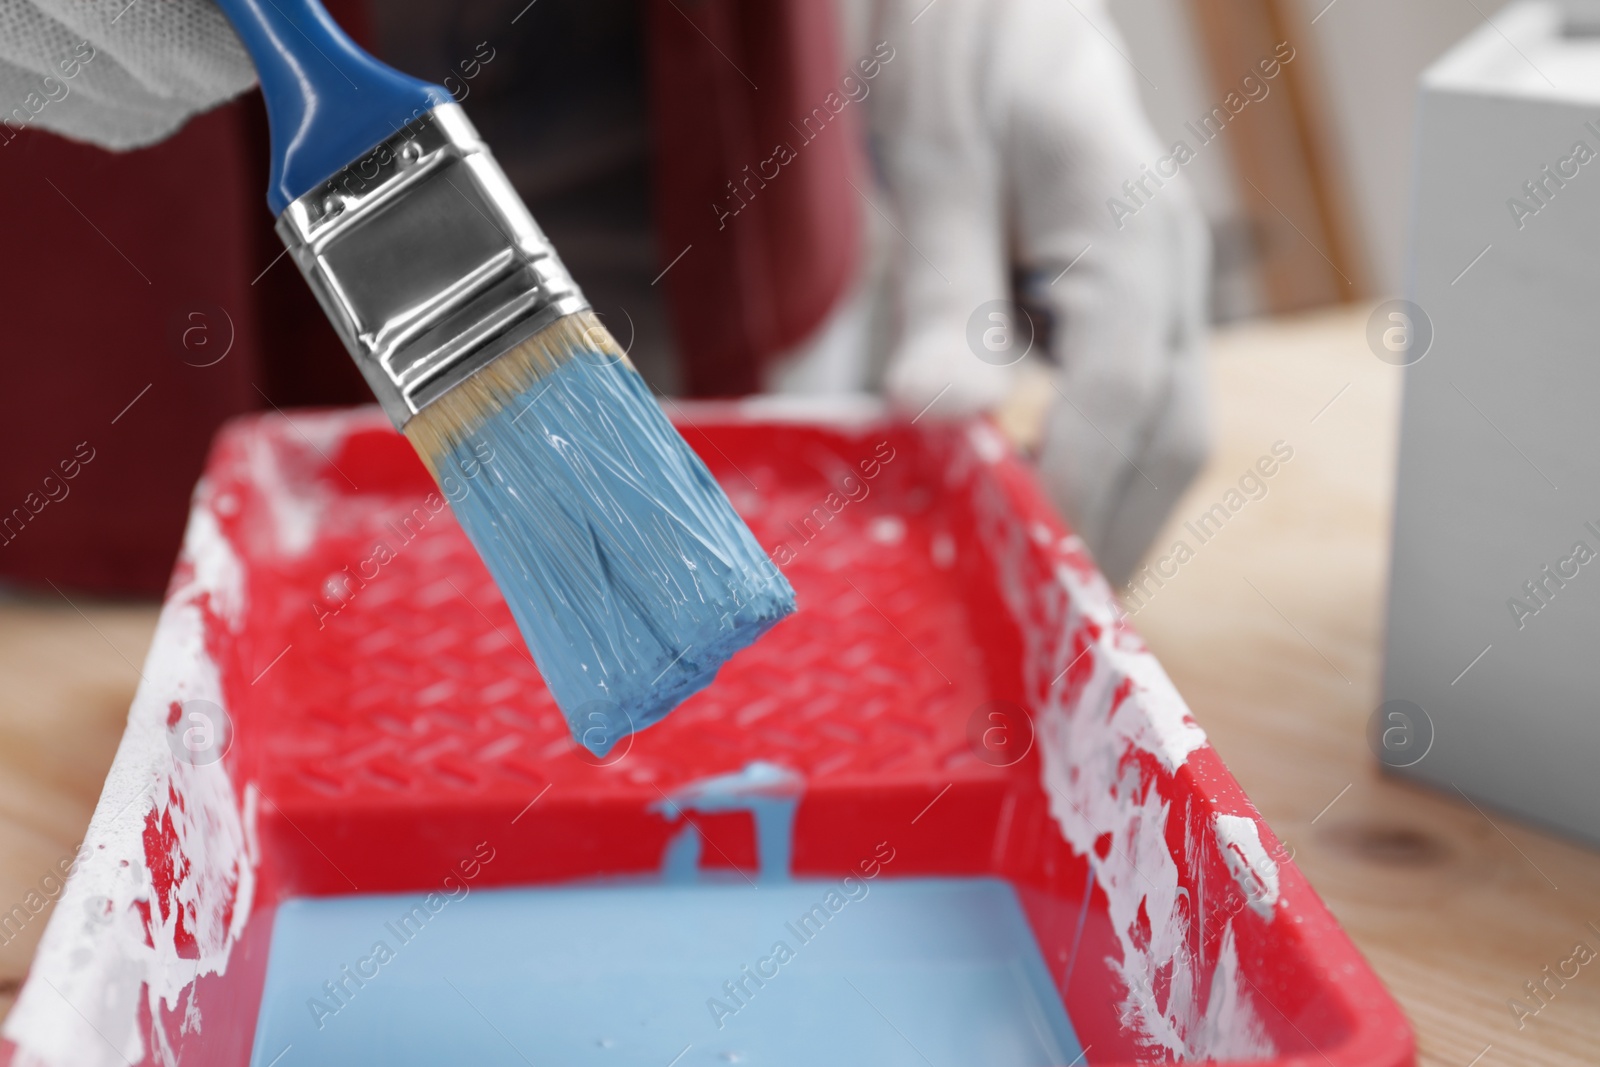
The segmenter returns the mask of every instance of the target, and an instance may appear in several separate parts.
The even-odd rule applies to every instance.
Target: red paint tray
[[[654,876],[679,825],[661,813],[662,798],[689,783],[765,761],[800,776],[791,867],[797,876],[837,877],[892,840],[897,859],[883,877],[996,875],[1014,886],[1090,1064],[1191,1060],[1397,1067],[1415,1062],[1408,1024],[1213,752],[1161,668],[1119,616],[1107,583],[991,427],[906,427],[865,408],[842,415],[759,402],[684,407],[679,425],[797,589],[802,610],[728,665],[715,685],[601,762],[576,748],[521,644],[506,606],[408,446],[374,410],[261,417],[232,423],[216,442],[127,731],[82,853],[0,1045],[0,1063],[246,1065],[276,906],[290,897],[425,889],[487,839],[498,857],[478,875],[483,884],[540,885],[606,876]],[[704,867],[755,871],[758,841],[748,812],[696,814]]]

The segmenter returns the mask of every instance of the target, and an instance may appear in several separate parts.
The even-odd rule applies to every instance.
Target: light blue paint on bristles
[[[650,810],[676,820],[688,811],[710,813],[749,811],[755,824],[758,876],[761,881],[784,881],[791,877],[794,820],[804,780],[795,772],[767,761],[754,761],[738,772],[699,780],[674,791],[670,797],[651,805]],[[670,842],[663,856],[662,873],[665,882],[680,884],[698,880],[702,842],[698,829],[688,822]]]
[[[641,378],[627,363],[594,352],[562,362],[497,411],[439,462],[441,475],[453,473],[461,489],[449,493],[456,514],[503,593],[542,675],[579,743],[602,757],[623,737],[656,723],[682,701],[710,683],[723,663],[795,609],[794,591],[733,509],[716,480],[667,420]]]

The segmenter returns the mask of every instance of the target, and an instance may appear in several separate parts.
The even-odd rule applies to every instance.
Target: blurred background
[[[632,0],[484,0],[455,4],[411,0],[375,5],[346,0],[329,6],[347,28],[400,68],[447,83],[477,123],[582,286],[654,388],[683,396],[737,395],[761,390],[766,367],[823,331],[875,254],[859,249],[863,219],[882,231],[873,202],[856,196],[871,150],[864,120],[807,146],[795,168],[807,171],[749,205],[760,218],[711,248],[708,205],[743,164],[763,158],[752,142],[818,100],[871,44],[841,25],[779,6],[764,16],[738,4]],[[0,552],[0,576],[23,586],[151,595],[161,590],[179,541],[187,496],[215,427],[230,415],[269,407],[366,401],[364,389],[279,245],[260,203],[267,132],[256,92],[193,119],[169,142],[115,155],[28,127],[5,143],[0,187],[12,208],[6,268],[16,380],[2,399],[0,501],[23,500],[58,459],[91,436],[96,476],[76,482],[74,506],[39,515],[36,529]],[[1484,17],[1478,6],[1457,0],[1111,0],[1105,33],[1118,34],[1159,143],[1194,142],[1197,157],[1183,168],[1211,234],[1208,318],[1222,324],[1397,294],[1402,284],[1411,127],[1418,72]],[[1213,147],[1190,133],[1280,41],[1293,41],[1294,59]],[[39,399],[71,394],[104,411],[105,432],[71,424]],[[773,71],[764,92],[745,91],[736,69]],[[703,249],[656,281],[698,234]]]
[[[1522,227],[1503,202],[1580,136],[1583,113],[1600,120],[1600,55],[1591,23],[1563,24],[1589,51],[1559,71],[1496,0],[1029,0],[1110,54],[1110,78],[1129,84],[1153,134],[1126,157],[1150,166],[1177,141],[1194,149],[1181,178],[1203,231],[1197,336],[1172,342],[1194,358],[1190,408],[1140,417],[1186,430],[1164,470],[1122,453],[1118,387],[1095,394],[1048,343],[1062,316],[1034,300],[1091,273],[1119,234],[1117,201],[1150,226],[1139,195],[1111,184],[1058,211],[1082,224],[1007,280],[1042,337],[989,407],[1096,550],[1125,605],[1228,765],[1416,1023],[1425,1065],[1586,1064],[1600,1060],[1600,979],[1591,967],[1532,1009],[1527,990],[1600,921],[1591,650],[1600,601],[1561,622],[1552,609],[1531,639],[1503,602],[1600,514],[1592,439],[1595,274],[1588,247],[1600,206],[1579,181],[1555,203],[1588,207]],[[0,521],[31,499],[20,530],[0,537],[0,900],[18,899],[81,835],[120,732],[210,439],[222,421],[244,412],[369,401],[369,394],[282,248],[262,203],[268,131],[253,89],[152,147],[116,154],[33,128],[9,128],[0,150],[9,387],[0,392]],[[884,390],[897,323],[862,294],[891,283],[895,259],[952,266],[892,195],[929,170],[873,111],[848,108],[748,203],[732,183],[771,152],[770,131],[805,116],[882,37],[851,14],[864,6],[717,0],[329,0],[341,25],[395,66],[447,85],[477,125],[602,317],[657,392],[688,397]],[[1419,122],[1422,72],[1466,38],[1503,51],[1487,77],[1540,83],[1451,89],[1474,110],[1446,129],[1426,171]],[[1088,499],[1100,490],[1051,444],[1051,428],[1126,461],[1125,484],[1163,483],[1121,533]],[[931,126],[966,90],[903,46],[870,105]],[[1543,141],[1504,150],[1495,131],[1529,124],[1499,101],[1538,97],[1576,99]],[[1398,298],[1422,301],[1441,340],[1397,353],[1380,341]],[[1422,755],[1398,760],[1381,739],[1400,697],[1427,730]],[[42,921],[0,942],[0,1010],[26,968]],[[1566,332],[1523,335],[1521,284],[1548,297],[1540,322],[1576,316]],[[882,1],[911,23],[935,24],[955,0]],[[83,462],[67,496],[42,500],[41,481],[74,454]],[[1468,145],[1484,183],[1452,200],[1473,167],[1454,165],[1448,144]],[[1447,481],[1471,508],[1451,512],[1432,492]],[[1007,247],[1028,249],[1028,227],[1004,218]],[[959,360],[977,366],[959,333],[971,308],[952,310]],[[1160,290],[1159,257],[1127,270]],[[1226,535],[1191,528],[1223,506]],[[1278,73],[1248,86],[1243,79],[1276,53]],[[1470,580],[1482,586],[1463,607],[1446,594]],[[1506,516],[1531,516],[1542,529],[1496,526]],[[1107,168],[1136,182],[1142,172],[1119,157]],[[1124,354],[1090,338],[1103,365]],[[1060,429],[1065,404],[1085,427]],[[1561,785],[1560,806],[1532,794]],[[1481,357],[1461,354],[1494,329]]]

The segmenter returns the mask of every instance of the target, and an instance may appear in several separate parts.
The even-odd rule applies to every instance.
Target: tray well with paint
[[[600,760],[575,746],[517,636],[509,611],[405,441],[368,410],[243,419],[221,433],[195,500],[190,529],[125,738],[81,854],[0,1046],[0,1063],[173,1063],[265,1067],[345,1063],[632,1063],[1111,1064],[1200,1060],[1398,1067],[1415,1062],[1409,1026],[1223,766],[1081,547],[992,428],[905,426],[866,408],[830,413],[753,402],[683,407],[678,424],[796,588],[801,610],[731,662],[713,686]],[[208,721],[225,735],[208,760],[182,740]]]

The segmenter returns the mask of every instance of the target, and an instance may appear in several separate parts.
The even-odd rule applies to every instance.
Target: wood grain
[[[1218,335],[1213,346],[1216,443],[1213,459],[1179,507],[1156,555],[1185,533],[1183,523],[1217,502],[1276,440],[1293,446],[1294,455],[1268,482],[1267,496],[1246,505],[1151,597],[1135,619],[1234,773],[1412,1018],[1427,1067],[1536,1067],[1600,1062],[1600,959],[1588,965],[1519,1030],[1507,1001],[1525,994],[1522,986],[1569,956],[1578,940],[1600,949],[1588,922],[1600,923],[1600,855],[1528,828],[1496,812],[1480,813],[1460,799],[1380,777],[1364,740],[1366,720],[1377,705],[1380,635],[1401,370],[1376,361],[1362,340],[1366,308],[1233,329]],[[116,743],[155,619],[154,607],[38,601],[0,603],[0,908],[19,901],[83,833]],[[15,989],[43,925],[41,917],[0,950],[0,988]]]
[[[1520,1029],[1507,1001],[1525,995],[1523,984],[1570,956],[1577,941],[1600,951],[1600,937],[1585,925],[1600,922],[1600,855],[1526,827],[1496,812],[1479,813],[1464,800],[1380,776],[1365,740],[1366,721],[1379,704],[1380,651],[1401,370],[1379,362],[1365,346],[1367,308],[1231,329],[1213,340],[1215,453],[1157,544],[1164,547],[1185,533],[1182,523],[1210,507],[1278,439],[1294,447],[1294,456],[1269,482],[1267,496],[1244,506],[1134,618],[1231,770],[1414,1021],[1424,1064],[1463,1067],[1485,1051],[1476,1067],[1575,1065],[1600,1063],[1600,959],[1588,965]]]
[[[158,608],[148,604],[97,604],[83,597],[51,597],[0,602],[0,914],[17,907],[48,900],[53,883],[42,882],[63,859],[70,861],[86,828],[121,734],[155,624]],[[10,1006],[48,918],[47,908],[21,926],[0,931],[0,1014]]]

